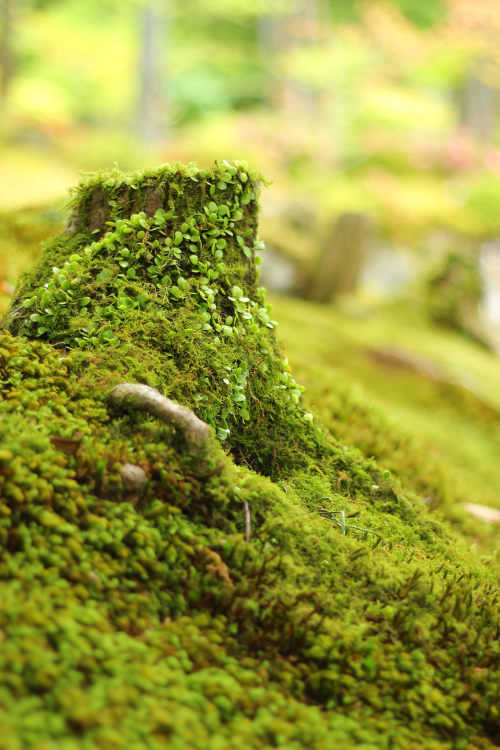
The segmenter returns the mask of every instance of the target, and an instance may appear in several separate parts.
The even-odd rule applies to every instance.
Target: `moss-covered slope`
[[[438,748],[493,747],[498,743],[500,663],[497,575],[455,531],[388,473],[313,424],[276,342],[269,310],[257,286],[253,254],[256,227],[257,181],[242,164],[221,164],[212,172],[174,165],[143,175],[97,175],[79,187],[69,231],[48,243],[36,269],[21,282],[0,338],[1,415],[0,486],[1,600],[0,713],[7,750],[99,748],[296,748]],[[195,466],[175,430],[152,416],[112,406],[108,393],[119,382],[144,382],[190,407],[215,428],[203,472]],[[123,469],[128,463],[141,468],[149,480],[141,494],[131,490]]]
[[[377,306],[360,305],[343,309],[326,309],[294,299],[275,298],[281,340],[285,343],[296,378],[306,387],[308,407],[320,412],[321,420],[338,439],[358,447],[419,492],[434,510],[438,509],[484,553],[494,554],[499,549],[500,531],[498,524],[486,524],[465,512],[465,503],[481,504],[500,510],[500,475],[497,468],[500,451],[500,370],[498,356],[460,334],[429,323],[427,310],[419,310],[417,296]],[[314,319],[314,329],[307,327],[307,319]]]

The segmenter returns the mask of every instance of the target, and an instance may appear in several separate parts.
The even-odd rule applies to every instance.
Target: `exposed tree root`
[[[159,391],[147,385],[123,383],[113,388],[109,396],[111,402],[116,406],[147,412],[167,423],[172,424],[180,431],[186,444],[187,452],[194,461],[195,466],[198,471],[203,471],[205,467],[205,459],[210,436],[210,429],[208,425],[197,417],[191,410],[162,395]]]

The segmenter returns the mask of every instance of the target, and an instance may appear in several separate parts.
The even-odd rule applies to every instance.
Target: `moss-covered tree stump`
[[[492,748],[499,745],[500,630],[496,568],[388,472],[313,424],[276,342],[270,312],[259,289],[253,257],[257,211],[257,178],[242,164],[222,163],[213,171],[171,165],[142,175],[95,175],[78,187],[68,231],[48,242],[36,268],[21,281],[0,337],[0,630],[0,745],[7,750],[135,750],[264,748]]]
[[[71,217],[64,233],[48,243],[36,268],[21,284],[6,319],[6,327],[14,333],[47,341],[63,350],[77,348],[84,352],[99,350],[98,370],[158,387],[168,396],[192,407],[201,418],[216,428],[219,439],[226,439],[239,460],[272,475],[282,472],[307,430],[310,415],[298,406],[301,390],[287,370],[287,363],[275,342],[270,309],[258,285],[254,254],[257,226],[258,176],[249,173],[245,165],[222,163],[214,172],[187,166],[167,166],[151,173],[129,176],[120,173],[92,176],[75,191]],[[90,365],[95,359],[92,353],[86,357]]]

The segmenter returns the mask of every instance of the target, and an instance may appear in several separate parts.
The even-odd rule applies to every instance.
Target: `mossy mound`
[[[0,335],[1,418],[0,521],[3,648],[0,654],[0,714],[6,750],[104,748],[263,748],[440,748],[493,747],[499,741],[500,627],[495,571],[408,488],[402,488],[390,474],[311,423],[274,337],[274,324],[257,285],[253,254],[256,227],[257,181],[242,164],[223,163],[212,172],[187,167],[166,167],[145,175],[98,175],[80,186],[69,231],[48,244],[36,269],[22,281],[6,321],[12,331]],[[204,472],[197,470],[174,429],[147,414],[118,410],[107,398],[113,386],[120,382],[145,382],[190,407],[215,427]],[[142,468],[149,482],[140,497],[131,494],[122,470],[128,463]]]
[[[104,370],[161,387],[169,397],[194,407],[201,417],[216,428],[221,439],[227,439],[238,459],[272,476],[300,460],[305,442],[317,443],[316,431],[306,428],[312,416],[298,406],[301,390],[288,371],[287,362],[275,344],[270,310],[257,283],[254,249],[256,242],[258,177],[249,173],[245,166],[223,163],[213,172],[180,165],[164,167],[153,173],[96,175],[81,184],[75,194],[73,214],[66,232],[47,244],[38,265],[22,282],[8,314],[6,325],[12,332],[49,341],[57,347],[99,351],[94,376],[99,380]],[[283,445],[278,459],[272,446]]]

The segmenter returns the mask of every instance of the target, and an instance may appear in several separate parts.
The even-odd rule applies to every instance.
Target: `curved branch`
[[[149,413],[163,421],[174,426],[179,429],[185,441],[189,455],[193,458],[200,460],[205,454],[210,435],[210,429],[208,425],[197,417],[190,409],[175,402],[164,396],[156,389],[143,384],[134,384],[124,383],[113,388],[109,396],[112,403],[119,407],[125,407]]]

